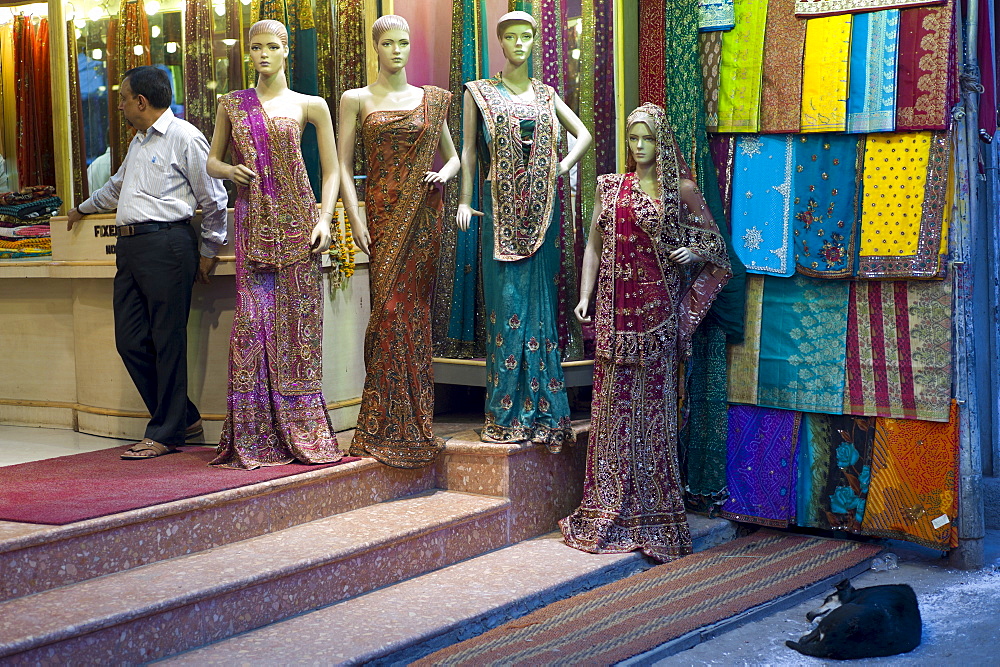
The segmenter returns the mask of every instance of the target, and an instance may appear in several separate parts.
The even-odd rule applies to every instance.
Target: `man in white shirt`
[[[199,130],[170,112],[171,89],[168,77],[158,68],[143,66],[126,71],[119,89],[119,108],[128,123],[137,130],[122,165],[109,181],[69,213],[69,229],[85,215],[117,209],[118,239],[116,253],[117,272],[114,281],[115,339],[119,353],[151,416],[143,439],[121,456],[127,459],[152,458],[175,451],[175,447],[202,433],[200,413],[187,396],[186,329],[194,280],[207,283],[220,246],[226,242],[226,193],[221,182],[208,176],[206,166],[209,144]],[[189,224],[197,208],[203,212],[200,234]]]

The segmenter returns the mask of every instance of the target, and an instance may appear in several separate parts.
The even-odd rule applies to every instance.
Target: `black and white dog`
[[[811,622],[820,617],[818,625],[813,631],[800,638],[798,642],[786,641],[787,646],[805,655],[842,660],[889,656],[911,651],[921,643],[922,626],[916,596],[912,588],[907,584],[885,585],[854,589],[849,580],[843,580],[819,608],[808,613],[806,618]]]

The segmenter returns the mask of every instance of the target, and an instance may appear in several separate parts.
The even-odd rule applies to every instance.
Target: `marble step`
[[[262,535],[362,507],[430,490],[436,487],[436,472],[433,466],[419,470],[402,470],[387,467],[367,459],[274,480],[60,526],[0,522],[0,560],[3,564],[3,575],[0,579],[0,601],[8,600]]]
[[[650,568],[653,562],[636,553],[591,555],[565,546],[559,532],[528,540],[342,602],[163,660],[170,665],[207,666],[241,664],[265,665],[284,664],[405,664],[454,643],[479,634],[550,603]],[[726,542],[735,537],[735,525],[728,521],[689,515],[695,552]]]
[[[508,544],[508,500],[449,491],[432,491],[419,495],[368,506],[252,538],[0,603],[0,661],[4,664],[130,664],[150,661],[238,634],[455,563]]]

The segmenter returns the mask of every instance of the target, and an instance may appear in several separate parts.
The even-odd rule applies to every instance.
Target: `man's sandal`
[[[120,456],[125,460],[137,460],[154,458],[178,451],[170,446],[146,438],[141,441],[133,445]]]

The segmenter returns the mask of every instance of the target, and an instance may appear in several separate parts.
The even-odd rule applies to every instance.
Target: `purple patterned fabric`
[[[308,234],[316,222],[316,205],[300,151],[301,129],[296,119],[267,116],[253,89],[228,94],[220,98],[232,121],[231,146],[235,163],[247,163],[262,177],[253,180],[250,186],[238,188],[234,214],[237,295],[230,349],[227,411],[215,464],[240,470],[289,463],[296,460],[306,463],[330,463],[341,458],[322,392],[322,287],[318,256],[308,252]],[[307,243],[304,256],[296,248],[304,231]]]
[[[727,443],[727,483],[730,495],[721,512],[723,518],[775,527],[785,527],[795,520],[796,504],[797,459],[796,452],[801,413],[792,411],[746,405],[731,405],[729,409],[729,435]]]

